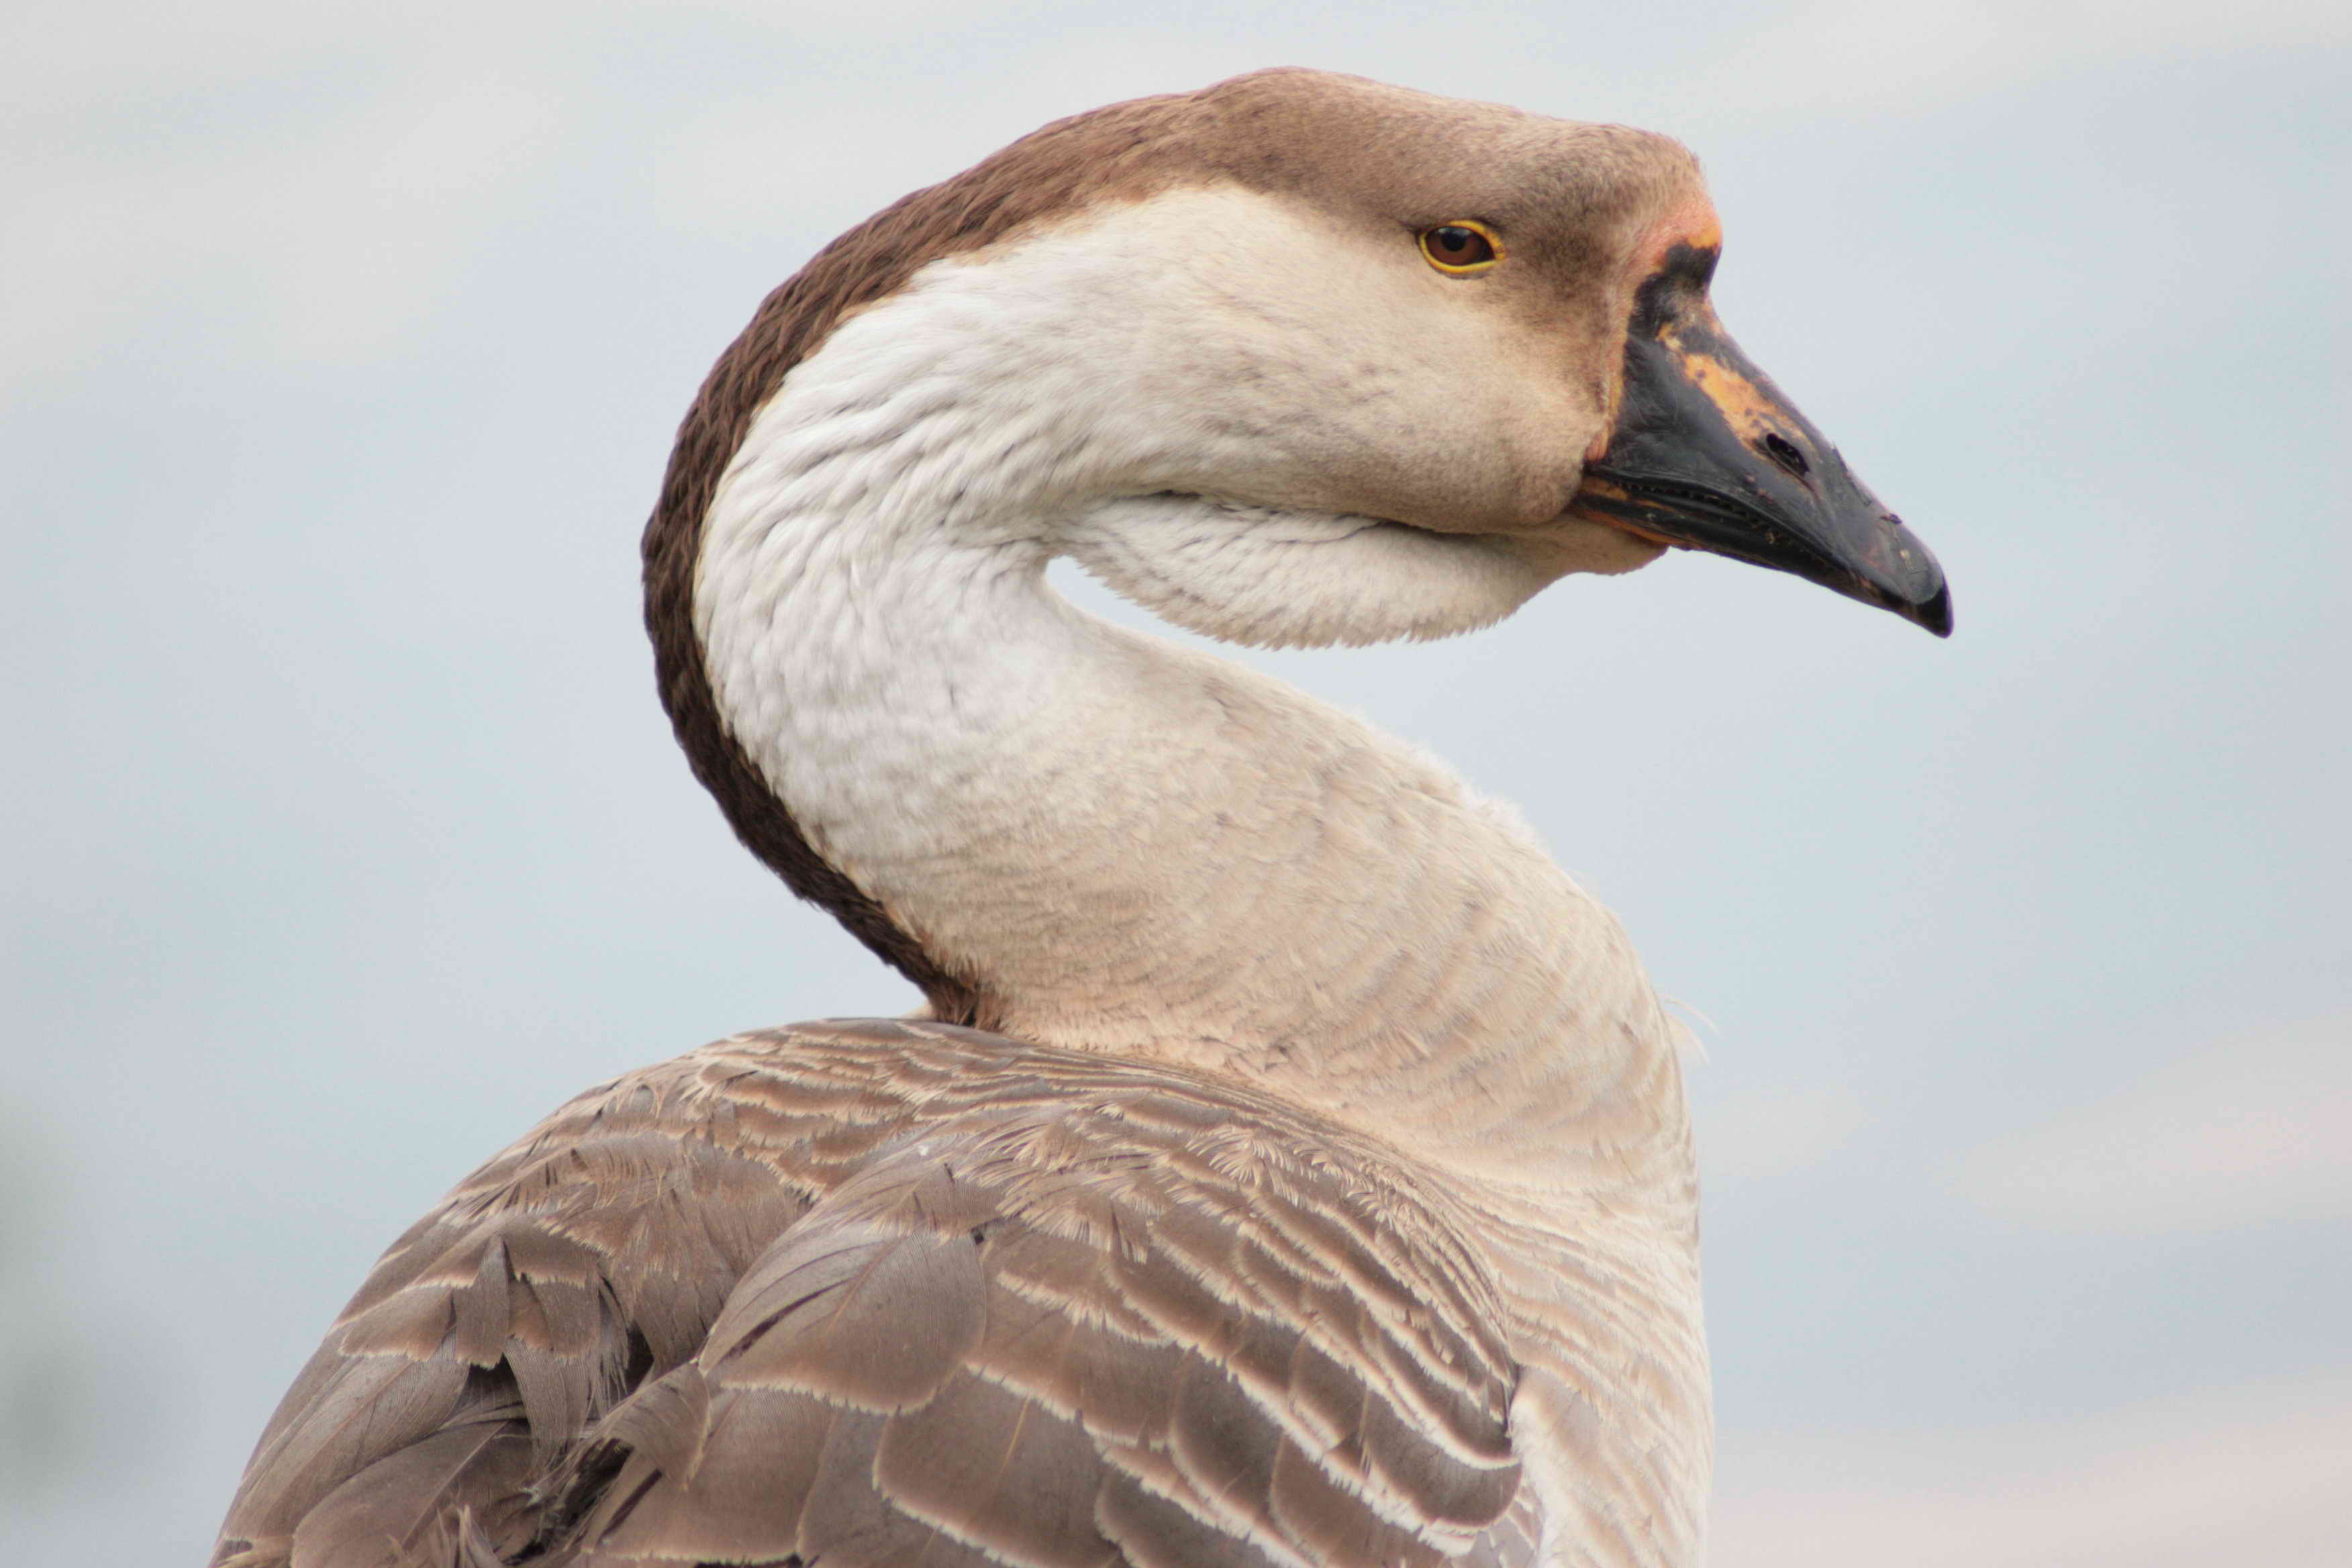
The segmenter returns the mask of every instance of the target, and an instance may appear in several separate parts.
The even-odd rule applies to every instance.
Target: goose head
[[[1950,601],[1935,558],[1727,334],[1707,298],[1723,237],[1695,159],[1673,140],[1622,127],[1570,122],[1311,71],[1274,71],[1065,121],[878,217],[812,267],[877,265],[900,292],[965,293],[965,317],[949,303],[880,356],[903,374],[999,390],[965,411],[1010,458],[987,480],[1004,504],[971,531],[1033,538],[1172,619],[1228,641],[1292,644],[1442,635],[1496,619],[1561,574],[1630,571],[1675,548],[1702,549],[1799,575],[1947,634]],[[833,334],[858,338],[860,301]]]
[[[1950,599],[1936,559],[1727,334],[1707,298],[1723,237],[1695,159],[1675,142],[1622,127],[1573,123],[1308,72],[1270,72],[1212,88],[1166,189],[1105,217],[1099,239],[1121,266],[1151,275],[1151,300],[1129,300],[1106,361],[1124,384],[1096,389],[1087,405],[1150,424],[1127,484],[1159,487],[1156,500],[1114,508],[1122,538],[1106,542],[1097,518],[1067,533],[1071,552],[1163,613],[1228,639],[1313,642],[1451,631],[1517,607],[1517,593],[1570,571],[1613,573],[1646,564],[1669,546],[1705,550],[1797,574],[1948,635]],[[1433,606],[1409,591],[1390,601],[1392,613],[1316,617],[1304,573],[1208,581],[1150,531],[1154,510],[1203,530],[1195,498],[1238,513],[1231,531],[1337,516],[1462,542],[1520,569],[1498,574],[1496,597]],[[1424,542],[1405,554],[1423,569],[1445,558]]]

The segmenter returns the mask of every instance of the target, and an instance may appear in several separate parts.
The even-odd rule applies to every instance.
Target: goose
[[[226,1516],[215,1564],[1179,1566],[1691,1564],[1701,1552],[1712,1438],[1692,1146],[1676,1037],[1617,921],[1560,871],[1521,819],[1413,747],[1265,676],[1081,613],[1045,576],[1064,556],[1173,625],[1236,645],[1350,645],[1443,637],[1494,623],[1568,574],[1621,574],[1691,547],[1793,574],[1948,635],[1950,600],[1936,560],[1726,334],[1706,297],[1721,232],[1693,156],[1671,139],[1287,69],[1061,120],[855,227],[765,300],[691,405],[644,540],[646,610],[662,697],[692,768],[748,848],[920,989],[917,1012],[748,1032],[587,1090],[463,1181],[382,1257],[268,1422]]]

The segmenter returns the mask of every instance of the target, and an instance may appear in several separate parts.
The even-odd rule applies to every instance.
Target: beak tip
[[[1954,621],[1948,585],[1939,584],[1933,596],[1924,602],[1902,605],[1896,612],[1939,638],[1948,638],[1952,633]]]

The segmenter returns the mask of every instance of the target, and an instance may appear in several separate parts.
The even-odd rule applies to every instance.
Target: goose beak
[[[1797,575],[1894,613],[1943,637],[1952,630],[1951,601],[1942,571],[1928,548],[1853,474],[1836,450],[1726,333],[1704,291],[1714,251],[1678,245],[1639,291],[1627,339],[1618,418],[1601,448],[1589,461],[1572,510],[1664,544],[1706,550]]]

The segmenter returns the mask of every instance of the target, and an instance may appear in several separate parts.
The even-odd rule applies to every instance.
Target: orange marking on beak
[[[1685,347],[1677,322],[1661,334],[1660,339],[1687,378],[1722,412],[1731,429],[1750,437],[1776,428],[1790,416],[1777,398],[1767,392],[1743,373],[1712,354]]]

